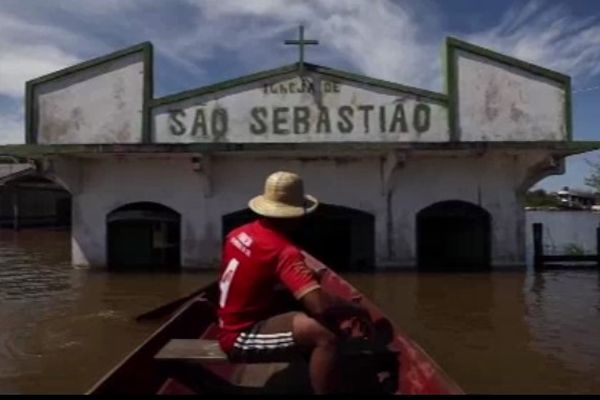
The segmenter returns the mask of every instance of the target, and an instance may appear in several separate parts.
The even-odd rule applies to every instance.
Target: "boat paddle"
[[[215,284],[214,282],[202,288],[195,291],[190,294],[175,300],[144,313],[137,316],[135,319],[137,322],[141,322],[151,320],[159,319],[163,317],[172,313],[185,303],[194,298],[209,290]]]

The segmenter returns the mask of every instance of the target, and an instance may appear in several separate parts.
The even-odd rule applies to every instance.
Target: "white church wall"
[[[96,160],[85,163],[84,172],[85,187],[80,195],[73,197],[73,264],[100,266],[106,265],[106,218],[109,213],[119,207],[134,202],[156,202],[173,209],[181,215],[182,264],[196,266],[199,248],[209,248],[217,243],[204,244],[204,232],[210,230],[210,226],[205,224],[207,220],[207,214],[210,210],[202,194],[200,176],[194,172],[189,158],[167,158],[150,160],[112,159]]]
[[[332,161],[316,161],[285,159],[256,160],[246,157],[213,160],[213,196],[205,197],[202,175],[194,172],[190,158],[141,160],[97,160],[86,164],[84,193],[73,197],[73,260],[75,265],[93,265],[102,266],[106,264],[106,217],[109,212],[128,203],[144,201],[157,202],[173,209],[182,215],[182,265],[192,267],[213,266],[220,256],[221,230],[221,217],[226,214],[246,208],[249,198],[262,192],[265,178],[272,172],[279,169],[286,169],[300,173],[304,178],[307,191],[314,193],[323,202],[355,208],[375,214],[377,237],[382,237],[380,226],[384,225],[381,205],[373,195],[378,193],[378,180],[372,177],[378,170],[378,160],[358,160],[341,163]],[[363,194],[356,193],[357,186],[363,188]],[[349,181],[344,171],[352,176]],[[378,240],[377,247],[382,245]]]
[[[85,69],[32,85],[33,119],[33,135],[39,144],[141,143],[144,112],[144,53],[136,52]]]
[[[563,82],[533,72],[486,57],[457,49],[454,53],[456,65],[457,75],[456,92],[457,128],[460,141],[559,141],[569,139],[567,121],[569,88],[566,75]]]
[[[153,140],[158,143],[206,143],[215,142],[248,143],[355,142],[443,142],[448,140],[447,108],[442,95],[436,94],[436,98],[430,98],[406,91],[380,87],[323,76],[317,73],[308,73],[301,78],[295,73],[267,79],[229,89],[216,91],[170,102],[153,108]]]
[[[394,177],[394,190],[392,200],[393,228],[391,258],[391,265],[414,266],[416,262],[416,219],[419,211],[435,203],[448,200],[460,200],[480,206],[491,214],[491,249],[492,265],[500,267],[522,265],[523,247],[519,241],[518,232],[521,226],[521,208],[514,191],[515,170],[511,158],[498,156],[487,156],[483,157],[449,157],[414,159],[407,162],[404,168],[397,171]]]
[[[128,159],[96,160],[85,163],[85,186],[81,194],[73,197],[73,260],[76,265],[106,265],[106,217],[109,212],[128,203],[144,201],[157,202],[173,209],[181,214],[182,265],[186,267],[214,267],[220,256],[222,216],[246,208],[249,198],[262,192],[265,178],[274,170],[289,170],[300,174],[305,181],[306,191],[314,195],[323,203],[348,207],[371,213],[375,219],[375,241],[376,263],[379,267],[416,265],[416,214],[422,209],[438,201],[451,200],[462,200],[480,205],[492,215],[492,257],[494,265],[502,266],[522,263],[522,252],[518,237],[520,209],[511,189],[514,185],[510,161],[502,158],[432,158],[411,160],[393,176],[394,191],[391,200],[392,224],[391,251],[388,245],[388,205],[382,188],[381,157],[347,157],[342,159],[258,157],[249,155],[241,156],[215,157],[211,163],[212,189],[208,198],[202,175],[195,171],[189,157],[160,159]]]

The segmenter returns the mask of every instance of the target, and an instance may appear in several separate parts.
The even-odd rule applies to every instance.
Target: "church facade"
[[[340,270],[363,270],[406,267],[410,268],[475,269],[516,267],[525,265],[525,235],[524,194],[531,185],[548,175],[563,173],[565,156],[596,149],[596,143],[572,141],[570,77],[450,37],[445,44],[446,91],[438,93],[302,62],[161,98],[153,97],[152,46],[147,42],[28,82],[26,89],[26,145],[4,146],[3,153],[15,155],[34,163],[39,173],[64,187],[72,196],[72,260],[74,265],[131,267],[147,265],[213,269],[218,263],[223,236],[228,230],[253,218],[246,201],[262,191],[265,178],[277,169],[295,172],[303,177],[306,191],[323,203],[297,238],[304,248]]]

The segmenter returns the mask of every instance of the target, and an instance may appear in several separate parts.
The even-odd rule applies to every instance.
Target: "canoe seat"
[[[227,356],[220,348],[218,341],[214,340],[198,339],[171,339],[154,357],[158,361],[199,362],[209,362],[213,363],[228,362]],[[369,356],[394,353],[399,353],[400,349],[395,344],[381,345],[376,345],[362,341],[351,341],[343,344],[341,350],[342,354],[346,356]]]
[[[164,361],[177,361],[200,362],[227,362],[227,356],[220,348],[218,341],[214,340],[196,339],[172,339],[153,357],[157,360]]]

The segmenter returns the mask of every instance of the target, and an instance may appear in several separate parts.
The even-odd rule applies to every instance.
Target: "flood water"
[[[452,274],[381,273],[372,275],[343,274],[347,279],[383,309],[402,329],[412,337],[469,393],[600,393],[600,278],[596,271],[560,272],[537,274],[513,272],[485,274]],[[213,279],[216,273],[146,274],[118,274],[74,268],[69,265],[70,241],[68,232],[35,230],[17,233],[0,230],[0,393],[83,393],[152,332],[156,325],[135,323],[132,318],[140,313],[192,291]]]

